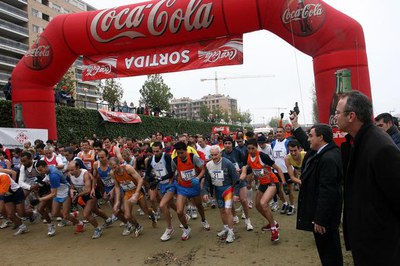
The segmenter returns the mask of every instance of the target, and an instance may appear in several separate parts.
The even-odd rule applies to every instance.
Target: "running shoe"
[[[294,205],[289,205],[288,208],[287,215],[291,215],[295,214],[295,209]]]
[[[116,222],[118,219],[119,218],[114,215],[112,215],[111,219],[112,217],[112,223]]]
[[[215,199],[212,199],[211,202],[211,208],[214,209],[216,208],[216,203]]]
[[[56,225],[59,227],[64,227],[68,225],[68,221],[63,219]]]
[[[110,217],[108,218],[104,221],[104,222],[102,226],[102,228],[106,228],[112,225],[113,222],[111,217]]]
[[[210,225],[207,220],[205,220],[201,222],[202,225],[204,230],[205,230],[209,231],[210,229]]]
[[[81,220],[77,225],[76,223],[75,233],[80,233],[84,231],[84,224]]]
[[[51,223],[52,224],[48,224],[48,236],[54,236],[56,232],[56,230],[55,225]]]
[[[134,230],[135,237],[138,237],[141,233],[143,231],[143,227],[139,224],[138,223],[135,227],[135,232]]]
[[[278,202],[273,201],[272,203],[271,210],[273,211],[277,211],[279,209],[279,205]]]
[[[14,234],[14,236],[17,236],[22,234],[28,232],[27,226],[25,224],[21,224],[17,229],[17,230]]]
[[[137,210],[140,216],[144,216],[144,213],[142,209],[140,208]]]
[[[246,216],[243,210],[241,217],[241,219],[246,219]]]
[[[273,229],[272,231],[271,229],[271,241],[274,242],[279,241],[279,233],[277,229]]]
[[[4,229],[8,227],[8,226],[12,224],[13,223],[9,220],[8,219],[4,220],[0,226],[0,229]]]
[[[251,210],[253,207],[253,201],[249,201],[248,204],[248,206]]]
[[[252,231],[254,229],[249,218],[246,218],[248,219],[244,219],[246,220],[244,221],[246,226],[246,230],[248,231]]]
[[[220,238],[225,238],[228,232],[228,230],[225,226],[221,231],[217,233],[217,236]]]
[[[101,227],[99,227],[95,229],[93,235],[92,234],[92,239],[96,239],[100,238],[101,234],[102,236],[103,230]]]
[[[227,232],[226,243],[230,243],[234,242],[235,238],[235,236],[233,230],[234,229],[228,229]]]
[[[233,218],[233,222],[234,224],[238,224],[240,221],[238,216],[234,216]]]
[[[187,229],[183,228],[183,233],[181,237],[182,240],[184,241],[188,239],[189,239],[190,234],[191,230],[191,227],[190,229],[189,225]]]
[[[282,206],[280,212],[282,214],[286,214],[288,211],[288,207],[289,207],[288,203],[285,202]]]
[[[127,236],[131,234],[132,230],[132,226],[129,222],[124,225],[124,229],[122,233],[123,236]]]
[[[166,228],[165,232],[164,233],[161,237],[161,239],[160,237],[161,241],[168,241],[171,237],[174,232],[174,229],[173,228],[169,229],[171,228]]]
[[[191,218],[194,219],[194,220],[198,218],[197,208],[196,207],[192,207],[191,210]]]
[[[150,216],[150,220],[151,218],[153,228],[155,228],[157,225],[157,217],[153,211]]]
[[[189,223],[189,221],[191,218],[191,216],[187,214],[186,215],[186,222]],[[179,227],[182,228],[183,228],[183,226],[181,223]]]
[[[269,224],[267,225],[266,225],[262,227],[262,231],[270,231],[271,229],[271,225]],[[280,227],[278,223],[275,221],[275,226],[277,230],[278,228],[278,231]]]

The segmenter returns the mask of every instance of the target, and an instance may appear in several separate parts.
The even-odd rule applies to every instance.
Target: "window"
[[[42,14],[42,19],[48,21],[50,21],[50,19],[49,15],[45,14]]]
[[[37,10],[33,8],[32,9],[32,16],[35,17],[40,17],[40,12]]]
[[[56,11],[56,12],[61,13],[61,7],[60,6],[53,3],[52,4],[51,8]]]
[[[39,31],[40,27],[36,25],[32,25],[32,28],[33,32],[38,33],[39,33]]]

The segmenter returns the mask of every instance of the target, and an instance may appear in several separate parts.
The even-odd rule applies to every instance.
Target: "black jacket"
[[[298,201],[297,221],[296,228],[302,230],[313,231],[314,227],[313,222],[325,227],[327,230],[339,228],[342,208],[342,186],[341,184],[343,176],[342,171],[342,162],[339,148],[333,143],[328,143],[320,152],[309,150],[306,155],[303,161],[302,172],[301,177],[302,183],[299,194]],[[304,131],[300,127],[294,131],[294,136],[299,140],[303,147],[307,150],[309,146],[307,141],[307,137]]]
[[[387,130],[387,132],[390,136],[398,148],[400,149],[400,133],[396,126],[393,126]]]
[[[344,196],[344,233],[346,248],[352,250],[355,265],[399,265],[400,259],[400,151],[393,143],[388,134],[371,124],[365,124],[359,131],[354,140],[347,134],[348,141],[342,144],[342,151],[347,162],[345,166],[347,169],[345,177]]]

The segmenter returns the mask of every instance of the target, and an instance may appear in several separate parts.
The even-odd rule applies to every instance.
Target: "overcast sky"
[[[238,105],[242,111],[249,110],[253,115],[254,121],[259,123],[268,122],[270,118],[283,111],[287,113],[293,106],[294,102],[298,101],[303,114],[300,118],[302,123],[311,123],[311,89],[314,79],[312,64],[312,58],[298,51],[278,37],[266,30],[244,34],[244,64],[237,66],[221,67],[173,73],[163,75],[165,83],[170,87],[175,98],[188,97],[196,100],[207,94],[215,92],[214,81],[200,82],[201,78],[213,78],[216,70],[219,77],[224,77],[256,75],[275,75],[271,78],[220,80],[219,85],[219,92],[232,97],[238,99]],[[365,35],[375,115],[384,112],[392,112],[392,114],[400,114],[400,69],[398,65],[400,61],[400,1],[394,0],[383,0],[379,1],[365,0],[327,0],[325,2],[358,21],[363,27]],[[120,79],[124,90],[123,100],[137,104],[140,97],[139,90],[147,77],[140,76]],[[134,0],[84,0],[98,9],[102,9],[144,1]],[[278,108],[287,108],[286,110],[282,109],[278,112]]]

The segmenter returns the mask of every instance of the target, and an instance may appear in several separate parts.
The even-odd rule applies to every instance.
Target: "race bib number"
[[[224,177],[224,171],[222,170],[215,170],[211,171],[211,177],[213,185],[217,186],[221,186],[223,185]]]
[[[125,181],[124,183],[120,183],[120,185],[124,191],[128,191],[133,190],[137,187],[136,186],[132,181]]]
[[[89,170],[91,169],[91,163],[89,162],[84,162],[85,167]]]
[[[189,181],[196,177],[196,174],[195,169],[190,169],[192,170],[187,170],[179,172],[181,173],[181,176],[184,181]]]
[[[260,177],[264,176],[264,169],[253,169],[254,176],[256,177]]]
[[[106,178],[108,179],[104,179],[103,182],[103,183],[105,187],[110,187],[114,185],[114,182],[112,178]]]
[[[159,169],[153,169],[154,171],[155,176],[159,179],[167,174],[166,170],[163,168]]]

